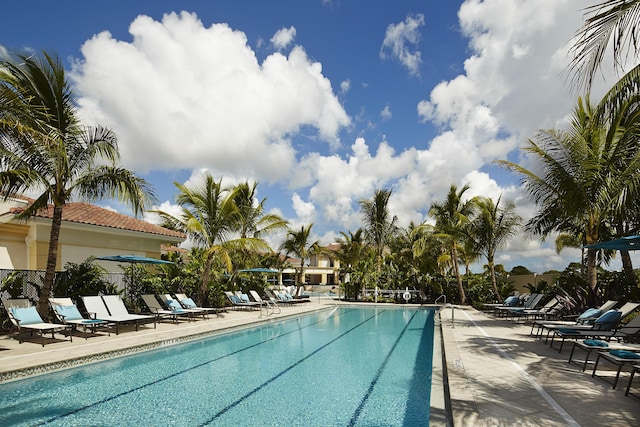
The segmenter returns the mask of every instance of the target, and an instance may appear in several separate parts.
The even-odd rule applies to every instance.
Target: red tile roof
[[[187,237],[183,233],[168,229],[154,224],[93,205],[86,203],[78,202],[66,203],[63,209],[63,221],[93,225],[118,229],[181,238]],[[53,219],[53,207],[51,204],[48,209],[39,211],[36,217]],[[14,208],[10,211],[16,214],[23,210],[20,208]]]

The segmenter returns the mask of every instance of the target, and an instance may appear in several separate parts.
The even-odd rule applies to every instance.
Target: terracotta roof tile
[[[78,202],[66,203],[63,210],[63,221],[93,225],[112,228],[180,238],[185,238],[185,234],[162,227],[154,224],[93,205],[86,203]],[[37,217],[53,219],[53,207],[51,204],[48,209],[39,211]],[[15,208],[10,211],[17,213],[23,209]]]

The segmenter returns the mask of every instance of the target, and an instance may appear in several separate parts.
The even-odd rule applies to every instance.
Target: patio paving
[[[635,396],[624,396],[630,372],[624,372],[616,389],[601,378],[592,378],[590,366],[584,371],[575,364],[568,364],[572,344],[565,345],[561,353],[530,335],[531,326],[497,318],[467,306],[454,308],[452,325],[452,310],[448,308],[442,311],[442,325],[445,347],[454,426],[601,426],[605,425],[626,426],[640,426],[640,379],[634,382]],[[598,375],[606,377],[615,374],[612,367],[598,366]]]

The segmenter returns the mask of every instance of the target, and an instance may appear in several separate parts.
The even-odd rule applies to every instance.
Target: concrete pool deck
[[[598,375],[606,378],[591,378],[593,364],[583,372],[582,368],[568,362],[572,344],[565,344],[561,353],[530,335],[531,325],[495,318],[488,314],[466,306],[454,308],[452,325],[452,312],[449,307],[441,312],[443,337],[445,343],[449,385],[454,426],[597,426],[640,426],[640,377],[635,381],[632,390],[635,396],[624,396],[629,377],[629,372],[622,373],[616,390],[609,382],[615,374],[614,365],[598,365]]]
[[[441,330],[446,364],[453,422],[454,426],[595,426],[608,425],[625,426],[640,425],[640,398],[624,395],[629,373],[623,373],[615,390],[601,378],[592,378],[589,368],[584,372],[575,365],[566,363],[572,346],[566,344],[562,354],[529,335],[530,326],[495,318],[470,307],[454,307],[454,323],[451,322],[452,310],[448,308],[443,310],[436,329]],[[142,326],[137,333],[132,327],[121,330],[120,335],[101,333],[85,340],[81,333],[74,334],[73,343],[62,339],[53,342],[49,339],[43,349],[38,336],[20,345],[13,336],[0,336],[0,381],[80,364],[87,359],[96,360],[127,353],[132,346],[144,349],[170,345],[185,339],[191,339],[260,322],[280,319],[334,306],[336,302],[327,299],[311,298],[311,302],[282,308],[281,314],[260,318],[257,311],[229,311],[218,316],[211,315],[209,320],[198,320],[176,324],[161,321],[154,330],[152,325]],[[435,378],[440,375],[436,359],[442,358],[440,349],[434,346],[434,383],[432,395],[440,393]],[[640,378],[634,385],[636,396],[640,395]],[[432,425],[448,425],[445,421],[432,421]]]

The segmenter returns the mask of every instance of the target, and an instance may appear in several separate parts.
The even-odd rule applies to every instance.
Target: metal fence
[[[5,284],[8,278],[13,275],[18,281],[22,281],[22,288],[19,296],[35,301],[39,301],[39,290],[43,282],[45,274],[45,270],[26,270],[0,269],[0,284]],[[113,273],[105,273],[102,277],[104,280],[114,285],[118,291],[123,291],[126,287],[125,272],[120,273],[117,272]],[[60,271],[56,273],[54,281],[63,280],[67,272],[65,271]],[[9,290],[0,290],[0,297],[4,299],[11,297]]]

